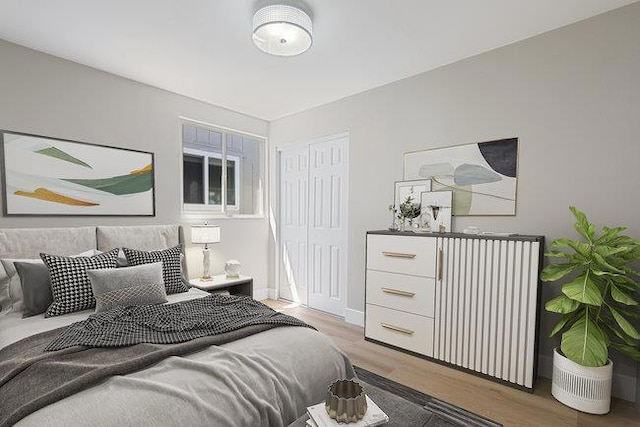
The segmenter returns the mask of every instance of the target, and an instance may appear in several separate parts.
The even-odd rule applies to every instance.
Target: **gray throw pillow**
[[[155,304],[167,302],[167,298],[163,278],[163,262],[156,262],[137,266],[109,269],[88,270],[87,272],[96,302],[96,312],[102,312],[120,306]]]
[[[15,261],[14,265],[20,278],[20,282],[23,295],[23,303],[24,305],[23,318],[34,316],[45,312],[49,306],[53,301],[49,271],[46,265],[42,263],[25,262]]]
[[[122,249],[127,259],[129,265],[134,266],[161,261],[163,265],[163,277],[167,294],[186,292],[190,289],[184,281],[182,272],[181,255],[181,244],[172,248],[156,251],[148,251],[136,250],[123,247]]]

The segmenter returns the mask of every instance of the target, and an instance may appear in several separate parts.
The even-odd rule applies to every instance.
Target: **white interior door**
[[[347,262],[347,247],[348,155],[348,137],[344,137],[309,144],[309,212],[308,243],[309,251],[308,306],[340,316],[344,316],[346,300]]]
[[[280,258],[279,290],[280,297],[292,301],[307,304],[308,213],[308,145],[283,148],[280,152]]]
[[[306,304],[310,307],[340,316],[345,316],[346,296],[348,235],[347,213],[348,189],[348,136],[342,135],[314,141],[305,144],[283,148],[280,152],[280,199],[281,261],[279,278],[280,294],[282,298]]]

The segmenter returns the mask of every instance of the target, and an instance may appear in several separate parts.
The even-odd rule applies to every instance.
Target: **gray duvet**
[[[41,409],[18,422],[16,426],[78,426],[82,425],[101,426],[169,426],[173,425],[198,426],[286,426],[305,412],[307,406],[323,401],[328,384],[339,378],[350,378],[355,376],[350,362],[327,337],[311,329],[296,327],[279,327],[220,346],[213,346],[189,355],[170,357],[150,367],[128,375],[112,377],[94,386]]]

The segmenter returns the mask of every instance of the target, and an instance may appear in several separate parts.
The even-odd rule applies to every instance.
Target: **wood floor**
[[[617,399],[613,400],[610,414],[602,416],[588,415],[571,409],[557,402],[551,395],[551,383],[547,379],[539,378],[535,387],[535,393],[531,394],[518,390],[379,345],[365,341],[363,328],[346,323],[342,319],[284,301],[267,300],[263,302],[275,309],[296,317],[310,324],[326,335],[330,336],[354,364],[405,385],[499,422],[506,426],[621,426],[640,426],[640,415],[631,403]]]

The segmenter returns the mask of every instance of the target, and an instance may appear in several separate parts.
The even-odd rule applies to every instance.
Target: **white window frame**
[[[240,214],[241,180],[241,157],[227,154],[227,143],[226,138],[229,133],[241,135],[260,140],[263,145],[260,163],[262,170],[261,176],[264,183],[268,178],[267,161],[268,139],[264,136],[244,132],[229,128],[214,125],[180,116],[180,138],[181,154],[179,158],[180,170],[180,202],[183,217],[189,219],[197,219],[208,218],[213,216],[219,219],[226,218],[266,218],[266,205],[268,198],[265,186],[261,195],[260,213],[254,214]],[[222,134],[222,158],[236,163],[234,170],[236,204],[225,206],[227,199],[226,195],[227,189],[227,166],[222,169],[222,184],[223,205],[208,205],[208,167],[204,167],[204,184],[205,204],[196,204],[184,203],[184,169],[184,154],[200,156],[204,157],[205,165],[209,165],[207,157],[220,158],[218,153],[184,147],[182,127],[185,123]]]

